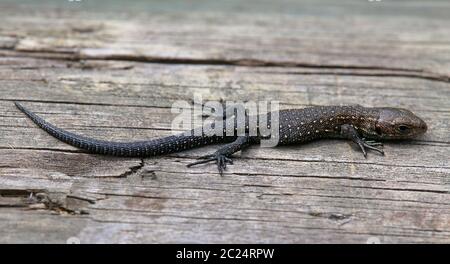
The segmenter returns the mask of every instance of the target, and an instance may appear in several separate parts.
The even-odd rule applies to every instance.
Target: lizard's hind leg
[[[223,172],[226,168],[227,163],[233,164],[231,157],[232,154],[245,148],[250,145],[250,137],[246,136],[238,136],[236,140],[231,143],[225,145],[219,149],[214,153],[199,157],[199,161],[194,162],[187,165],[189,167],[213,161],[216,161],[219,173],[222,177]]]

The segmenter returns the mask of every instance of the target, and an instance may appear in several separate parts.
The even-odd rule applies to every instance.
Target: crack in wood
[[[11,102],[11,103],[16,101],[21,102],[41,103],[56,104],[62,104],[88,106],[100,106],[123,107],[139,108],[158,109],[170,109],[173,107],[171,106],[152,105],[134,104],[107,103],[94,102],[96,103],[88,102],[83,102],[60,100],[61,101],[55,100],[29,99],[19,98],[10,98],[8,99],[0,98],[0,101]],[[296,104],[285,102],[281,104],[287,107],[290,106],[304,108],[304,107],[323,106],[319,104]],[[435,113],[449,113],[450,111],[446,110],[436,110],[420,109],[416,109],[422,112]],[[164,97],[164,99],[171,100],[175,101],[181,99],[179,98]]]
[[[145,165],[145,162],[143,158],[139,158],[140,161],[138,165],[129,167],[130,168],[126,171],[117,176],[117,178],[128,178],[134,176],[140,176],[141,173]]]
[[[436,75],[432,73],[428,73],[424,71],[419,71],[418,70],[416,74],[412,74],[408,71],[404,72],[380,73],[365,73],[351,72],[347,73],[341,72],[303,72],[300,71],[296,72],[283,72],[283,74],[302,75],[327,75],[346,76],[350,76],[373,77],[395,77],[414,78],[427,80],[445,82],[445,83],[450,82],[450,77],[442,75]],[[381,70],[377,68],[369,69],[363,69],[364,70]],[[342,69],[336,67],[335,69]],[[278,74],[280,73],[274,72]],[[351,69],[353,68],[348,68]],[[358,69],[353,69],[356,70]],[[403,71],[405,70],[400,70]]]
[[[352,186],[342,185],[342,187],[355,188],[365,189],[378,190],[396,191],[405,192],[421,192],[426,193],[445,194],[450,194],[450,191],[440,190],[431,190],[423,189],[399,188],[386,188],[370,186]]]
[[[260,67],[288,67],[293,68],[298,67],[320,69],[338,69],[361,70],[376,70],[393,71],[392,74],[378,74],[371,75],[354,73],[348,73],[344,74],[340,73],[318,73],[316,74],[337,75],[364,76],[391,77],[396,77],[415,78],[443,82],[447,83],[450,82],[450,76],[445,76],[438,74],[414,69],[391,67],[371,66],[349,65],[317,64],[279,61],[279,62],[256,59],[211,59],[179,58],[171,58],[136,55],[98,55],[92,56],[83,54],[78,51],[32,50],[18,50],[14,47],[10,48],[1,48],[0,50],[12,50],[25,55],[32,54],[33,58],[62,60],[75,61],[97,60],[110,61],[121,61],[147,63],[194,65],[210,65],[233,66]],[[54,59],[50,54],[60,55]],[[291,73],[294,74],[304,74],[302,73]]]
[[[348,220],[349,218],[353,217],[353,214],[334,213],[324,212],[320,212],[310,211],[308,214],[312,216],[317,217],[325,218],[336,221]]]

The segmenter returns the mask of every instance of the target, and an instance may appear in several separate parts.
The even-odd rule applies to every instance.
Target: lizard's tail
[[[68,144],[87,151],[91,153],[119,156],[137,157],[144,156],[153,156],[171,153],[204,145],[211,143],[215,143],[208,139],[206,142],[204,137],[191,135],[180,134],[146,141],[126,142],[119,142],[99,140],[72,133],[51,124],[26,108],[18,102],[14,102],[17,108],[30,118],[31,120],[41,128],[54,137]]]

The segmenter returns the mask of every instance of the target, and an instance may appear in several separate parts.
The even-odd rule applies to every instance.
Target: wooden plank
[[[33,52],[39,51],[53,53],[58,52],[70,54],[77,58],[90,59],[116,59],[146,61],[189,61],[198,63],[306,65],[317,67],[344,67],[394,69],[408,72],[419,76],[428,74],[435,78],[448,80],[450,59],[448,26],[450,22],[448,16],[440,15],[450,10],[447,2],[429,5],[430,12],[423,12],[423,6],[414,1],[395,3],[386,0],[381,3],[358,3],[352,0],[348,10],[325,16],[304,13],[299,10],[306,4],[290,1],[288,5],[296,6],[296,12],[286,15],[265,14],[241,12],[228,13],[215,11],[174,13],[121,13],[122,16],[106,12],[102,15],[95,11],[80,12],[77,8],[64,10],[65,19],[61,19],[59,14],[61,9],[56,7],[41,7],[47,15],[46,19],[41,19],[43,13],[31,11],[25,6],[15,16],[8,7],[1,10],[9,15],[3,20],[4,35],[19,37],[14,46],[14,50]],[[318,6],[342,10],[342,4],[331,1],[322,1]],[[402,9],[402,16],[390,12]],[[419,11],[423,15],[408,15]],[[382,15],[367,15],[373,13]]]
[[[105,5],[90,1],[70,8],[58,1],[44,1],[38,4],[7,1],[0,3],[0,161],[0,242],[65,243],[74,239],[84,243],[171,243],[176,242],[209,243],[364,243],[374,236],[384,243],[450,243],[450,166],[448,160],[450,149],[449,16],[450,4],[446,2],[390,1],[375,3],[356,1],[284,1],[277,6],[287,12],[280,16],[273,2],[236,1],[207,2],[194,12],[183,12],[193,1],[183,4],[136,1],[125,10],[117,3]],[[425,136],[412,141],[385,144],[385,157],[372,153],[365,159],[354,146],[342,141],[328,140],[302,145],[270,149],[254,147],[237,155],[235,165],[228,167],[224,177],[219,176],[214,164],[189,168],[184,166],[199,156],[214,151],[214,146],[153,158],[120,158],[86,154],[47,135],[15,108],[13,101],[18,100],[49,121],[68,130],[97,138],[122,141],[147,139],[169,135],[173,117],[171,106],[177,100],[191,101],[195,93],[207,100],[278,100],[283,108],[300,108],[311,105],[350,104],[403,107],[411,109],[427,122],[429,130]]]

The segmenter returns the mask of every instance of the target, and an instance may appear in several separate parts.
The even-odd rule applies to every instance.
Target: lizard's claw
[[[218,169],[220,175],[223,176],[223,172],[226,168],[227,163],[232,164],[234,164],[233,163],[232,159],[223,154],[219,153],[215,153],[213,154],[206,155],[198,158],[199,161],[194,162],[187,165],[187,167],[189,167],[201,164],[207,163],[212,161],[216,161],[216,162]]]
[[[368,156],[367,155],[365,148],[370,149],[378,152],[382,155],[384,155],[384,151],[380,148],[383,148],[383,144],[380,142],[369,140],[362,139],[358,144],[360,147],[363,153],[364,157]]]
[[[373,140],[367,140],[363,139],[363,141],[367,144],[365,145],[374,146],[380,146],[381,148],[383,147],[383,143],[382,142],[378,142]]]

